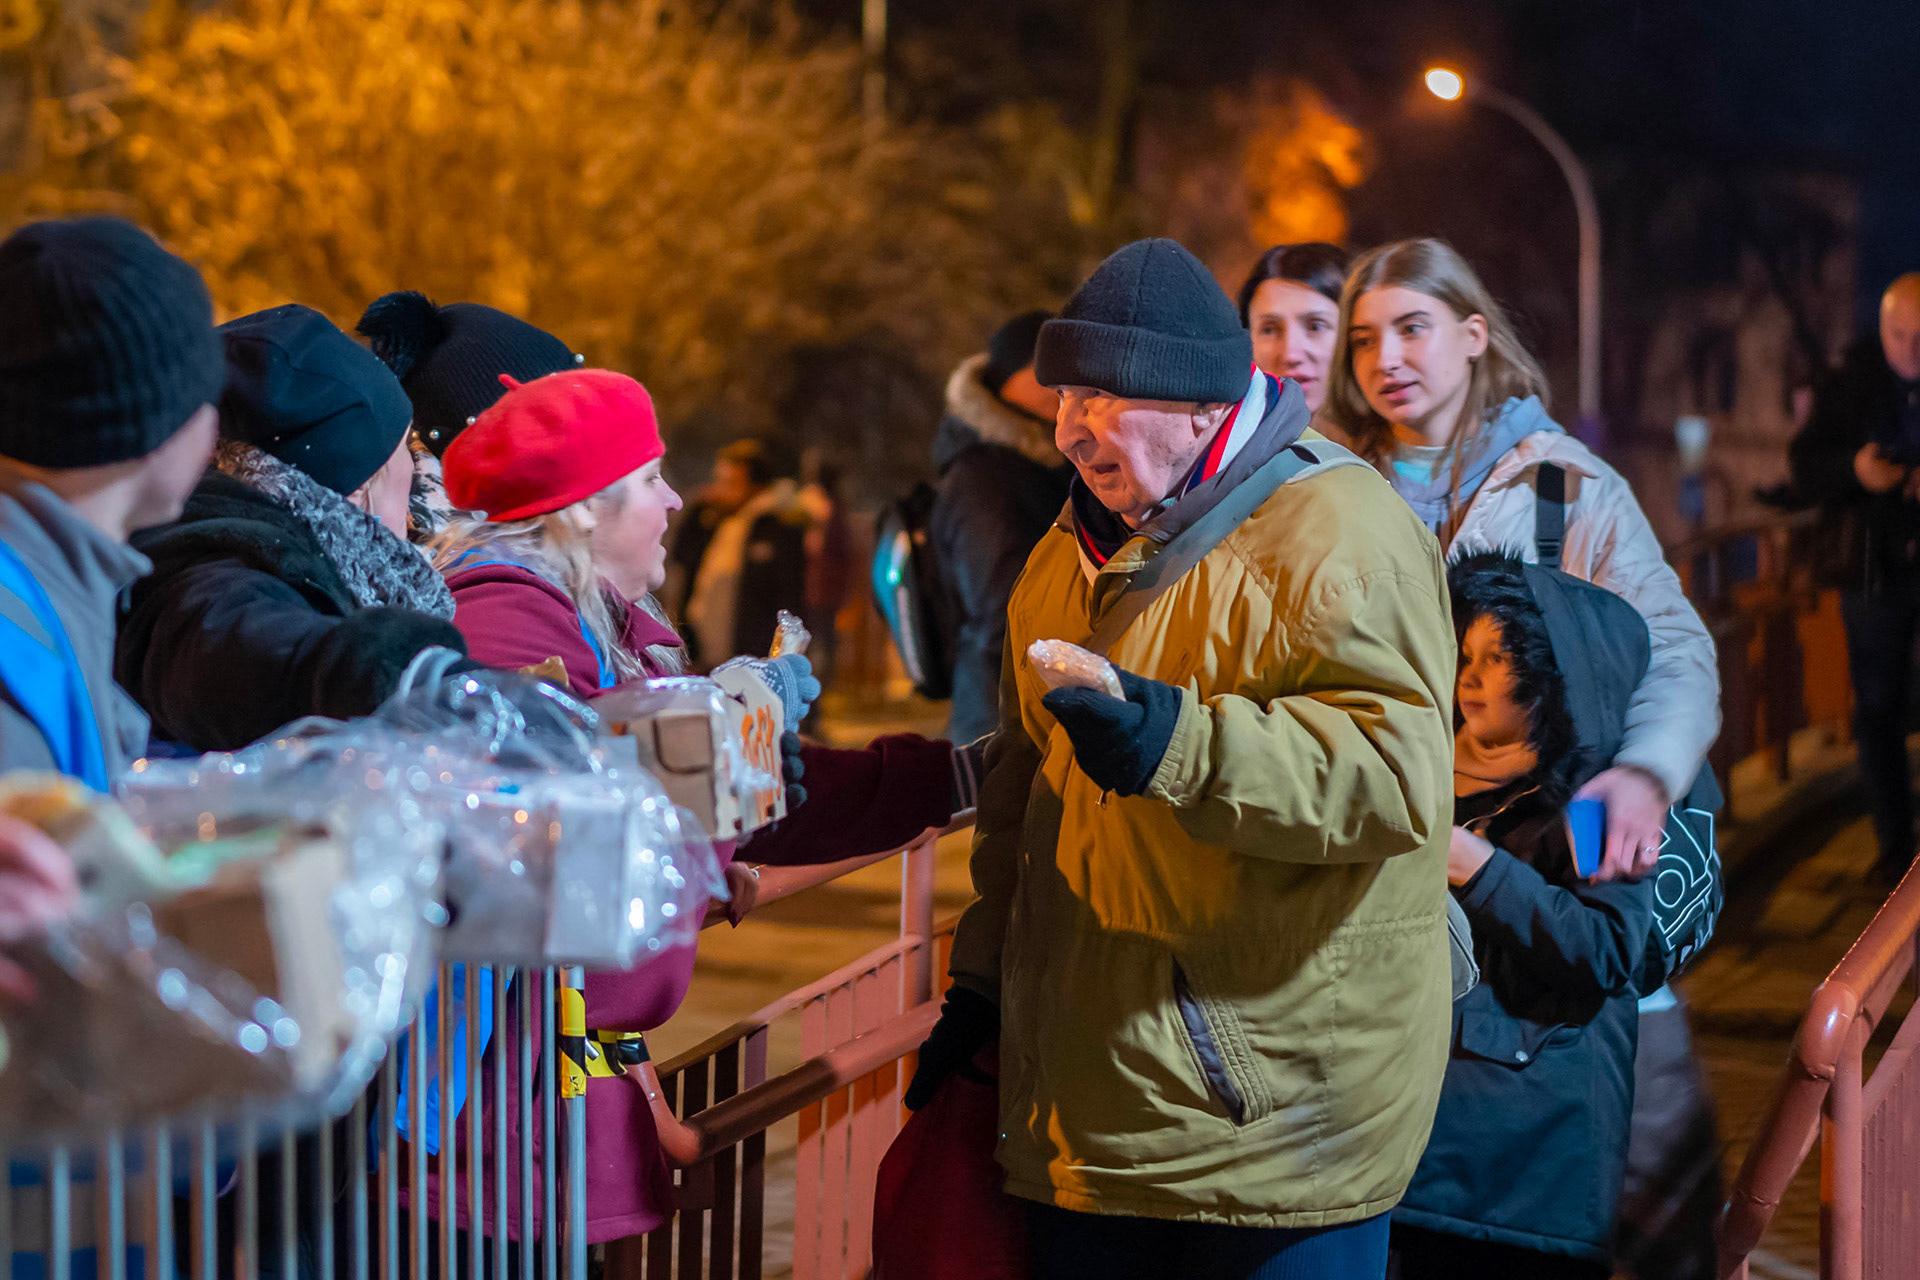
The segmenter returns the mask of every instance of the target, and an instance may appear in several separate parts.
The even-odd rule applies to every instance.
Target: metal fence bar
[[[480,969],[469,965],[466,978],[465,1031],[465,1067],[467,1090],[464,1114],[466,1119],[465,1160],[467,1193],[465,1241],[468,1280],[482,1280],[484,1228],[480,1181],[483,1164],[481,1141],[481,1113],[483,1105],[483,1092],[480,1074],[480,1003],[477,988],[481,980]]]
[[[282,1276],[297,1276],[297,1253],[299,1238],[297,1199],[299,1134],[289,1126],[281,1130],[278,1151],[280,1177],[278,1191],[278,1213],[280,1232],[280,1257]]]
[[[49,1273],[53,1280],[71,1280],[71,1158],[67,1147],[61,1145],[54,1148],[45,1167],[48,1192],[49,1230]]]
[[[126,1168],[122,1137],[118,1130],[111,1130],[101,1148],[100,1161],[106,1172],[105,1179],[96,1183],[101,1192],[95,1220],[95,1238],[98,1245],[101,1222],[106,1224],[104,1254],[96,1254],[97,1274],[103,1274],[111,1280],[125,1280],[127,1231],[125,1208]]]
[[[586,1096],[583,1088],[566,1099],[565,1119],[567,1195],[566,1250],[568,1280],[585,1280],[587,1260],[585,1175],[586,1171]],[[584,1001],[584,971],[576,967],[562,971],[562,984],[580,993]],[[551,1051],[554,1042],[550,1039],[545,1042]]]
[[[352,1273],[356,1280],[369,1280],[370,1260],[367,1129],[368,1125],[368,1109],[364,1093],[354,1101],[349,1113],[347,1150],[350,1209]]]
[[[194,1271],[196,1280],[213,1280],[217,1273],[216,1136],[211,1120],[197,1121],[196,1146],[196,1161],[192,1196]]]
[[[238,1222],[237,1245],[239,1256],[238,1268],[241,1274],[249,1276],[256,1274],[259,1253],[259,1224],[260,1218],[258,1152],[256,1136],[252,1124],[246,1124],[241,1131],[237,1176],[237,1206]]]
[[[518,1005],[519,1019],[519,1053],[520,1175],[521,1192],[520,1213],[520,1259],[522,1280],[533,1280],[535,1273],[534,1211],[535,1189],[533,1168],[534,1118],[533,1084],[535,1060],[533,1051],[536,1001],[535,989],[544,983],[544,970],[533,968],[522,972]]]
[[[172,1280],[175,1273],[172,1165],[172,1142],[169,1130],[165,1125],[156,1128],[152,1137],[150,1163],[153,1260],[149,1270],[161,1280]]]
[[[380,1217],[380,1280],[401,1280],[399,1257],[398,1187],[400,1174],[397,1127],[398,1107],[398,1050],[388,1054],[380,1069],[379,1125],[381,1130],[379,1171]]]
[[[509,1039],[507,1009],[509,970],[496,966],[494,973],[494,1025],[492,1042],[496,1047],[496,1063],[492,1074],[493,1096],[493,1280],[507,1280],[507,1260],[509,1245],[507,1222],[508,1207],[507,1094],[507,1062],[512,1051]]]
[[[541,1238],[544,1273],[549,1278],[558,1276],[555,1133],[556,1129],[556,1013],[558,970],[548,966],[541,971],[541,1101],[543,1125],[541,1146],[543,1215],[541,1219]]]
[[[436,1006],[435,1077],[438,1092],[437,1133],[438,1151],[439,1268],[437,1274],[440,1280],[455,1280],[454,1249],[458,1194],[455,1157],[455,1066],[451,1005],[455,995],[454,968],[444,965],[439,969]],[[473,966],[461,968],[461,991],[466,999],[471,997],[464,987]],[[429,1200],[423,1199],[414,1210],[423,1216],[429,1212]]]
[[[409,1039],[409,1145],[410,1164],[409,1199],[410,1252],[408,1276],[413,1280],[427,1280],[429,1259],[427,1176],[426,1110],[427,1072],[425,1048],[423,1041],[424,1029],[417,1020]]]
[[[335,1235],[333,1149],[335,1126],[330,1122],[321,1125],[316,1134],[317,1149],[316,1175],[311,1204],[317,1231],[316,1247],[318,1276],[336,1277],[336,1242]]]

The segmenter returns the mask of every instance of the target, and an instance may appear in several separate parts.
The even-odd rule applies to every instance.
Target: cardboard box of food
[[[785,816],[785,797],[779,743],[785,728],[783,706],[763,683],[745,671],[723,672],[717,680],[679,679],[653,681],[608,693],[593,703],[606,731],[634,747],[638,763],[657,778],[675,804],[692,812],[715,840],[735,840]],[[766,783],[743,794],[721,766],[731,746]]]
[[[238,975],[255,991],[276,1001],[293,1019],[301,1032],[291,1054],[297,1083],[303,1088],[317,1083],[344,1047],[353,1025],[341,1002],[345,984],[344,962],[331,912],[332,899],[346,872],[346,850],[330,833],[317,828],[289,829],[279,848],[269,856],[221,865],[206,884],[177,893],[152,907],[157,928],[209,963]]]

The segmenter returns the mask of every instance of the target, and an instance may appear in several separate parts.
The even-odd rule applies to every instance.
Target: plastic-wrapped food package
[[[584,704],[540,681],[505,672],[473,672],[451,679],[414,681],[404,686],[374,718],[419,734],[419,756],[408,777],[420,789],[427,812],[444,830],[446,925],[439,938],[441,957],[459,961],[576,965],[604,969],[629,968],[664,950],[697,937],[703,901],[726,893],[717,858],[699,825],[686,820],[655,776],[599,733],[600,718]]]
[[[769,651],[769,658],[777,658],[787,655],[804,655],[810,646],[812,638],[810,631],[797,616],[785,610],[777,612],[775,635]]]
[[[68,843],[82,872],[82,899],[74,919],[16,952],[35,978],[40,998],[7,1014],[9,1055],[0,1077],[0,1135],[11,1141],[80,1138],[189,1113],[289,1123],[340,1108],[366,1086],[426,978],[439,836],[387,761],[316,735],[291,737],[231,755],[142,765],[125,784],[124,812],[107,799],[62,793],[69,783],[16,784],[0,802]]]
[[[693,815],[700,827],[717,840],[733,840],[764,824],[768,796],[783,789],[776,765],[766,765],[766,739],[777,758],[778,733],[744,713],[742,705],[712,680],[694,677],[675,677],[631,683],[598,698],[594,705],[613,751],[622,751],[629,765],[636,762],[657,779],[673,802]]]
[[[1073,687],[1098,689],[1117,699],[1124,699],[1125,695],[1114,667],[1109,661],[1077,645],[1062,640],[1038,640],[1029,645],[1027,652],[1028,659],[1050,690]]]

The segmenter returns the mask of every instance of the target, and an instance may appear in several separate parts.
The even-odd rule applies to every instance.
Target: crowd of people
[[[954,690],[949,741],[898,735],[840,751],[792,738],[788,820],[720,853],[738,912],[751,905],[757,864],[818,862],[896,846],[977,806],[972,903],[957,928],[947,997],[907,1093],[916,1109],[986,1063],[999,1091],[998,1157],[1039,1277],[1556,1276],[1708,1276],[1717,1142],[1680,1002],[1666,983],[1651,878],[1672,809],[1718,804],[1705,758],[1720,725],[1716,652],[1625,479],[1551,418],[1543,372],[1470,264],[1441,241],[1275,247],[1232,300],[1185,247],[1154,238],[1119,249],[1059,309],[1013,316],[948,381],[929,538],[942,574]],[[354,337],[297,303],[219,324],[197,271],[127,222],[89,217],[22,226],[0,245],[0,767],[64,772],[103,792],[140,755],[234,749],[304,715],[367,715],[426,649],[549,680],[581,698],[764,651],[779,607],[802,609],[825,638],[851,587],[851,544],[832,469],[751,440],[721,451],[708,488],[686,505],[664,474],[668,444],[646,387],[511,314],[397,291],[369,304]],[[1920,481],[1920,276],[1889,290],[1880,350],[1859,357],[1824,403],[1841,419],[1795,450],[1808,490],[1862,525],[1866,576],[1847,608],[1856,665],[1912,640]],[[672,1186],[643,1091],[620,1076],[587,1088],[587,1223],[594,1243],[650,1230],[672,1213]],[[43,930],[79,892],[57,849],[21,824],[0,821],[0,944]],[[646,1033],[685,998],[694,954],[685,947],[636,971],[586,976],[589,1028]],[[1901,678],[1861,713],[1863,760],[1889,777],[1875,814],[1887,859],[1911,857]],[[1036,641],[1069,641],[1109,664],[1112,689],[1057,679],[1026,656]],[[1450,982],[1449,898],[1468,921],[1479,982],[1463,995]],[[796,724],[821,688],[807,659],[787,655],[781,687],[802,690]],[[1577,845],[1574,805],[1605,815],[1591,849]],[[0,998],[33,997],[0,956]]]

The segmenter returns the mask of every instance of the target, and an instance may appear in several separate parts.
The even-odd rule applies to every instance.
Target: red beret
[[[599,492],[665,453],[651,397],[641,384],[626,375],[597,368],[556,372],[523,384],[501,375],[510,390],[455,439],[444,454],[443,471],[448,499],[459,508],[481,512],[492,522],[520,520],[557,511]]]

